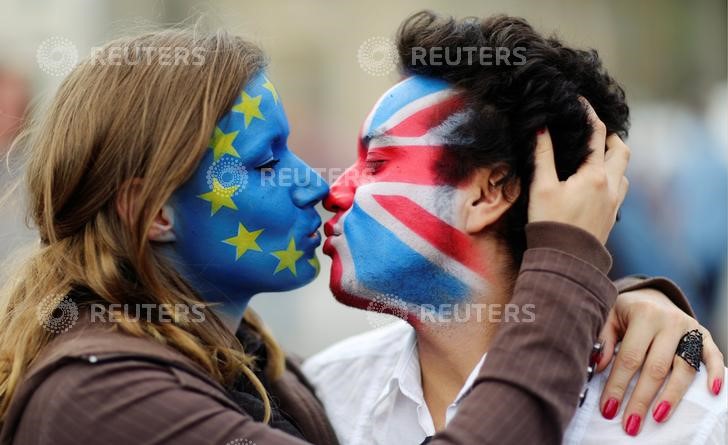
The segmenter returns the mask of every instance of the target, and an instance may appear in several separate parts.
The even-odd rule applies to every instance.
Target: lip
[[[338,223],[339,215],[336,215],[331,219],[324,224],[324,232],[327,237],[340,236],[342,233],[341,229]]]
[[[328,237],[338,235],[334,233],[333,225],[330,220],[329,222],[325,223],[324,226],[324,234]]]
[[[313,220],[311,225],[309,226],[310,228],[306,233],[304,240],[308,242],[312,242],[314,247],[318,246],[321,242],[322,238],[318,230],[319,230],[322,222],[319,216]]]
[[[308,247],[310,249],[314,249],[321,245],[322,239],[322,238],[318,232],[315,232],[306,237],[306,241],[310,243]]]
[[[332,237],[329,237],[324,241],[322,251],[326,256],[333,257],[335,250],[335,249],[331,244],[333,240]]]

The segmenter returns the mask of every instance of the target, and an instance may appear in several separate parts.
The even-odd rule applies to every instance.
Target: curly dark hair
[[[502,15],[481,19],[472,17],[459,20],[425,10],[411,15],[400,25],[397,40],[401,71],[406,75],[423,75],[442,79],[463,91],[471,116],[453,131],[456,136],[438,165],[438,173],[443,179],[456,184],[468,178],[476,168],[504,165],[508,172],[504,185],[506,191],[515,189],[511,185],[517,184],[521,187],[518,196],[511,196],[514,204],[494,227],[510,249],[515,265],[520,264],[525,247],[525,226],[527,222],[528,193],[533,173],[533,157],[537,130],[548,127],[553,142],[557,173],[562,180],[575,173],[590,152],[587,144],[592,132],[579,96],[587,99],[607,128],[607,132],[626,137],[629,125],[629,111],[623,90],[603,67],[596,50],[583,50],[566,47],[555,37],[546,38],[535,31],[525,19]],[[474,63],[472,58],[453,56],[459,51],[472,47],[498,50],[520,56],[504,63]],[[447,63],[430,63],[418,56],[433,49],[452,54]]]

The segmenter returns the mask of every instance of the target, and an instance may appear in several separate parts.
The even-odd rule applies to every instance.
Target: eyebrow
[[[370,132],[367,134],[361,137],[360,141],[362,145],[368,147],[372,141],[377,141],[386,143],[387,142],[393,140],[392,136],[388,135],[383,131],[375,131]]]

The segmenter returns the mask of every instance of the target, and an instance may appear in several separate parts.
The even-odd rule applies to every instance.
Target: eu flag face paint
[[[291,290],[312,281],[320,269],[315,250],[321,240],[318,230],[321,220],[314,206],[328,193],[328,186],[320,176],[288,149],[287,142],[289,127],[280,98],[272,83],[263,72],[251,80],[239,94],[231,110],[219,120],[207,151],[192,178],[177,190],[170,201],[175,216],[173,257],[184,276],[206,300],[223,303],[223,312],[240,311],[254,293]]]
[[[446,82],[421,76],[412,76],[394,86],[381,97],[365,121],[360,134],[357,161],[332,186],[326,206],[337,213],[326,225],[327,238],[323,251],[333,259],[331,287],[338,299],[346,304],[366,308],[375,303],[380,309],[387,300],[396,299],[414,312],[419,305],[457,303],[485,290],[487,285],[483,279],[484,270],[469,235],[464,232],[459,210],[464,204],[464,198],[456,186],[442,182],[435,171],[436,164],[452,137],[452,128],[467,117],[462,99]]]

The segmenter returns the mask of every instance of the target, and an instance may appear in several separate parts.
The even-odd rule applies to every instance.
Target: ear
[[[148,238],[150,241],[161,242],[172,242],[176,240],[176,237],[174,231],[174,210],[168,203],[159,210],[155,216],[153,223],[148,232]]]
[[[130,228],[133,223],[133,218],[137,213],[139,204],[141,205],[139,194],[142,190],[143,182],[143,178],[133,178],[128,180],[123,184],[117,196],[116,203],[116,209],[122,221]],[[157,211],[147,234],[148,240],[159,242],[170,242],[175,240],[174,229],[174,211],[172,207],[167,204]]]
[[[490,225],[494,224],[511,206],[520,190],[513,190],[512,185],[507,182],[509,171],[508,167],[504,165],[487,168],[480,168],[474,172],[470,182],[465,188],[467,199],[465,203],[465,229],[468,234],[477,234]]]

